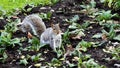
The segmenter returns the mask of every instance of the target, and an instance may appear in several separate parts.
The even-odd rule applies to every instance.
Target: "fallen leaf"
[[[67,49],[65,55],[64,53],[64,57],[65,59],[67,55],[68,56],[72,54],[70,53],[74,51],[74,47],[73,49],[72,45],[67,45]]]
[[[23,55],[19,58],[24,59],[26,57]]]
[[[107,40],[107,35],[106,34],[102,34],[102,38],[103,40]]]
[[[42,65],[39,63],[33,65],[36,67],[40,67]]]
[[[14,16],[11,17],[14,18],[18,18],[20,17]]]
[[[79,35],[76,36],[71,38],[74,39],[81,39],[81,36]]]
[[[32,38],[32,35],[29,31],[27,37],[30,38]]]
[[[73,45],[68,45],[67,48],[67,50],[73,51],[75,49],[71,46]]]
[[[74,57],[74,60],[77,61],[79,60],[79,57]]]
[[[101,38],[102,36],[102,34],[100,33],[98,33],[94,35],[93,34],[92,38]]]

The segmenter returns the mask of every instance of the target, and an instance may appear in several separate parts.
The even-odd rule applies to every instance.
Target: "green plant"
[[[106,10],[108,11],[103,10],[95,13],[93,14],[96,16],[96,20],[101,21],[106,20],[104,21],[109,20],[113,17],[118,17],[118,15],[116,14],[111,14],[111,10]]]
[[[17,45],[21,45],[20,41],[22,40],[19,38],[13,38],[13,33],[16,32],[17,28],[16,25],[16,21],[14,22],[10,22],[6,24],[4,28],[5,28],[0,34],[0,55],[3,57],[0,57],[0,62],[4,62],[3,63],[5,62],[7,57],[8,57],[6,51],[7,46],[8,47],[12,47],[12,48],[16,46]]]
[[[8,57],[8,56],[5,51],[5,48],[0,48],[0,54],[1,58],[0,56],[0,62],[4,63]]]
[[[41,53],[39,53],[39,54],[31,56],[31,60],[34,62],[35,62],[39,61],[41,57]]]
[[[1,32],[0,41],[0,45],[4,47],[12,46],[13,48],[15,45],[16,44],[21,45],[20,42],[21,39],[19,38],[12,38],[13,33],[17,31],[17,22],[20,20],[16,20],[13,22],[10,21],[10,22],[6,24],[4,28],[6,29]]]
[[[79,20],[79,17],[80,16],[76,15],[75,16],[70,19],[71,20],[66,20],[69,24],[70,22],[69,28],[68,26],[69,30],[69,31],[66,32],[68,33],[70,38],[75,39],[81,39],[82,36],[85,36],[84,32],[84,28],[85,29],[91,24],[88,22],[86,22],[81,25],[76,22]],[[64,36],[63,35],[63,37],[64,37]]]
[[[112,59],[119,60],[120,60],[120,54],[119,56],[120,52],[120,46],[117,47],[111,46],[109,47],[107,48],[109,49],[103,49],[103,51],[107,53],[112,54]]]
[[[51,61],[51,63],[47,63],[49,67],[60,67],[62,65],[61,61],[55,58],[54,57]]]
[[[29,42],[31,46],[27,47],[27,50],[38,51],[39,51],[39,49],[43,46],[39,44],[41,43],[40,42],[39,39],[33,36],[32,39],[29,39]]]
[[[98,10],[95,9],[96,5],[96,2],[93,0],[91,0],[89,4],[87,4],[83,3],[83,5],[79,5],[84,9],[82,10],[81,11],[81,12],[87,15],[92,14]]]
[[[91,38],[102,38],[102,35],[106,35],[105,36],[108,40],[112,40],[116,37],[116,33],[113,27],[111,27],[108,33],[107,31],[103,29],[102,32],[103,33],[98,33],[92,36],[94,37]]]
[[[62,43],[63,41],[63,45],[66,44],[70,44],[69,35],[70,35],[69,32],[69,28],[63,35],[62,40],[63,38]]]
[[[58,0],[51,0],[51,3],[54,4],[60,1]]]
[[[112,25],[109,32],[108,32],[104,30],[102,30],[103,34],[105,34],[107,38],[107,39],[111,40],[114,39],[115,35],[116,37],[116,33]]]
[[[116,31],[114,31],[120,29],[120,25],[115,23],[103,23],[102,26],[107,29],[109,30],[107,31],[103,29],[102,32],[103,33],[98,33],[92,36],[94,37],[91,38],[102,38],[102,35],[105,34],[106,38],[109,40],[118,40],[119,41],[120,40],[119,37],[120,39],[119,34],[116,34]]]
[[[16,32],[18,30],[17,25],[20,21],[20,19],[18,19],[14,21],[9,20],[7,24],[4,26],[5,30],[5,32],[12,33]]]
[[[85,52],[86,50],[87,52],[87,48],[92,47],[92,42],[87,42],[83,40],[81,42],[80,41],[76,47],[78,49]]]
[[[14,47],[16,44],[21,45],[20,40],[19,38],[13,38],[12,40],[12,35],[11,34],[6,32],[2,32],[0,38],[0,46],[4,47],[5,48],[9,46],[10,46]]]
[[[52,5],[59,1],[60,0],[1,0],[0,3],[0,17],[2,15],[6,15],[13,14],[13,12],[20,10],[18,9],[23,9],[24,6],[28,4],[36,6],[39,5],[43,5],[41,6],[48,5]]]
[[[89,59],[88,61],[84,61],[82,62],[82,66],[80,67],[85,68],[107,68],[105,66],[101,65],[100,65],[93,60],[95,59]]]
[[[120,1],[118,0],[102,0],[100,1],[109,7],[113,9],[118,10],[120,9]]]
[[[69,20],[65,20],[70,23],[75,23],[79,20],[79,16],[78,15],[74,15],[74,17],[73,17]]]
[[[52,15],[52,13],[50,12],[46,12],[48,13],[41,13],[40,16],[42,19],[46,19],[50,20],[50,19]]]
[[[29,63],[28,62],[25,58],[20,60],[20,64],[24,64],[25,66]]]

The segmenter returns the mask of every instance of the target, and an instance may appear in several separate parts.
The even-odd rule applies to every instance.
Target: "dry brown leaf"
[[[80,41],[81,37],[82,36],[78,35],[74,37],[71,38],[75,40],[75,39],[79,39]]]
[[[71,46],[73,45],[68,45],[67,48],[67,50],[72,51],[75,49]]]
[[[103,40],[107,40],[107,35],[106,34],[102,34],[102,38]]]
[[[27,37],[30,38],[32,38],[32,35],[29,31]]]
[[[65,57],[70,55],[73,50],[74,52],[74,47],[73,49],[72,45],[67,45],[67,49],[65,55],[64,53],[64,58],[67,58]]]
[[[14,16],[11,17],[14,18],[18,18],[20,17]]]

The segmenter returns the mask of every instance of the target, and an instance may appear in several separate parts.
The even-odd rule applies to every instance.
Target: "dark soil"
[[[19,13],[17,16],[22,20],[24,19],[25,15],[24,16],[25,12],[27,14],[40,13],[44,13],[42,12],[46,13],[52,10],[54,10],[54,13],[53,11],[52,16],[50,20],[44,20],[45,23],[47,27],[50,27],[50,24],[51,22],[56,23],[60,23],[61,30],[64,32],[66,31],[69,25],[68,23],[63,20],[67,19],[71,19],[74,15],[79,15],[80,19],[77,23],[81,24],[84,23],[85,20],[91,20],[93,19],[84,14],[80,13],[73,12],[76,11],[80,11],[82,8],[78,6],[85,0],[67,0],[63,2],[61,1],[56,4],[52,6],[45,6],[46,9],[41,9],[40,10],[41,6],[35,7],[29,12],[22,11],[22,13]],[[120,60],[114,60],[108,61],[104,60],[104,58],[111,57],[111,55],[104,52],[103,51],[102,49],[106,47],[104,45],[108,44],[109,43],[105,43],[105,44],[102,45],[104,46],[100,46],[96,48],[92,47],[93,48],[89,48],[87,52],[84,53],[86,54],[90,54],[91,56],[91,58],[93,58],[97,61],[98,61],[99,64],[104,65],[108,68],[117,68],[115,67],[114,66],[115,63],[120,64]],[[5,63],[4,64],[0,63],[0,68],[27,68],[32,64],[34,63],[31,61],[29,61],[29,64],[27,66],[21,65],[18,64],[19,60],[19,58],[20,54],[18,54],[17,49],[19,49],[19,46],[14,47],[16,48],[9,48],[6,50],[9,57]],[[92,28],[87,28],[85,31],[86,36],[81,38],[86,41],[97,42],[97,41],[102,42],[102,39],[93,39],[91,38],[94,34],[102,32],[101,31],[102,27],[98,24],[91,24],[90,26],[94,27]],[[53,52],[51,48],[47,48],[43,47],[39,52],[27,52],[25,51],[21,53],[24,55],[28,54],[30,55],[34,55],[40,52],[42,53],[42,58],[43,57],[46,57],[46,59],[40,63],[44,64],[42,65],[46,64],[43,62],[49,62],[53,59],[51,58],[57,57],[55,52]],[[78,40],[70,39],[71,43],[71,46],[72,44],[74,48],[81,40]],[[25,36],[26,38],[26,34],[22,33],[18,31],[19,32],[14,33],[14,37],[21,37]],[[4,29],[4,25],[6,24],[6,20],[4,19],[5,20],[0,20],[0,29]],[[100,3],[96,0],[97,2],[98,3],[96,8],[98,8],[106,10],[109,8],[106,8]],[[24,43],[23,41],[23,47],[26,47],[28,43],[26,40]],[[46,49],[49,49],[49,52],[47,53],[43,53]],[[31,6],[26,6],[25,8],[26,10]],[[69,57],[66,58],[69,60],[71,60],[71,58]],[[89,3],[86,0],[84,1],[87,3]],[[71,1],[73,2],[70,2]],[[14,60],[16,61],[13,61]]]

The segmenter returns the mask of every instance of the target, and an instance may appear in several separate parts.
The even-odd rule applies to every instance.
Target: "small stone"
[[[42,65],[39,63],[33,65],[36,67],[40,67]]]
[[[48,9],[46,7],[42,7],[39,9]]]
[[[24,59],[26,57],[23,55],[19,58]]]

